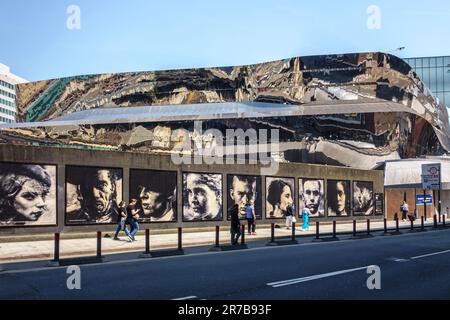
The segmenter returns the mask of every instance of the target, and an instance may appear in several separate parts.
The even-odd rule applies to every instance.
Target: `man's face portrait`
[[[139,199],[141,203],[143,210],[143,214],[146,215],[152,215],[156,213],[162,209],[165,202],[164,196],[160,193],[150,190],[149,190],[144,187],[143,187],[139,195]]]
[[[254,201],[256,196],[256,179],[251,181],[242,179],[242,180],[237,176],[233,176],[232,189],[230,190],[230,194],[232,201],[240,207],[240,211],[245,210],[245,205],[252,200]]]
[[[122,199],[122,169],[111,169],[86,167],[66,166],[66,221],[68,224],[107,223],[113,223],[117,215],[118,204]]]
[[[184,211],[183,215],[185,220],[189,221],[202,220],[216,220],[220,219],[222,202],[221,197],[221,190],[222,186],[221,179],[221,175],[209,174],[193,174],[184,174]]]
[[[130,197],[138,200],[137,203],[138,208],[142,210],[140,217],[140,222],[173,222],[177,220],[176,211],[176,194],[177,176],[176,172],[170,171],[158,171],[150,170],[132,169],[130,172]]]
[[[257,217],[261,217],[260,202],[260,198],[261,178],[256,176],[248,176],[228,175],[227,181],[228,183],[228,206],[229,210],[233,205],[238,205],[241,218],[245,218],[245,209],[247,204],[249,203],[255,206],[255,212]]]
[[[88,198],[92,197],[93,201],[92,206],[96,213],[101,214],[105,213],[109,209],[111,200],[115,190],[115,186],[112,179],[111,172],[108,170],[98,170],[91,181],[90,192],[92,193]]]
[[[25,225],[33,225],[56,224],[56,167],[52,166],[48,166],[17,164],[4,164],[0,163],[0,225],[4,226]]]
[[[309,209],[312,217],[316,216],[324,216],[324,192],[323,188],[324,182],[323,180],[306,180],[300,179],[299,182],[300,189],[299,193],[300,199],[300,206],[301,208],[305,207]]]

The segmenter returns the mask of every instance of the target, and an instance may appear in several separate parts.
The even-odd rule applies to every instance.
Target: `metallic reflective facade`
[[[284,161],[339,165],[364,169],[376,168],[385,160],[444,154],[450,149],[449,127],[447,109],[437,101],[411,67],[398,57],[382,53],[353,54],[301,57],[247,66],[95,75],[57,79],[20,85],[18,89],[18,121],[34,122],[5,127],[0,132],[0,141],[7,143],[22,143],[139,152],[170,153],[173,147],[183,139],[183,128],[194,134],[194,119],[203,119],[203,129],[215,128],[224,132],[228,129],[280,129],[280,160]],[[179,108],[187,108],[186,117],[173,118],[174,114],[183,114]],[[136,111],[142,106],[144,115]],[[111,119],[111,114],[115,114],[118,119]],[[106,115],[102,122],[101,111]],[[204,137],[205,144],[211,138]]]

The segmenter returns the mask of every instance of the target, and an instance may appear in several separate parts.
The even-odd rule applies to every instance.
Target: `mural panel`
[[[41,226],[57,225],[57,200],[56,171],[57,167],[53,165],[45,165],[10,163],[0,163],[0,227]]]

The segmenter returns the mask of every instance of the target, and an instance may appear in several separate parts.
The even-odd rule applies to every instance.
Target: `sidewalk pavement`
[[[45,240],[43,241],[8,242],[0,243],[0,263],[19,262],[41,260],[49,260],[53,259],[54,247],[54,240]],[[96,254],[97,242],[96,238],[81,239],[62,239],[60,243],[60,259],[85,256],[93,256]],[[107,254],[131,252],[141,252],[145,251],[145,236],[141,235],[136,237],[137,242],[128,242],[127,238],[122,231],[120,242],[111,238],[102,238],[102,255]],[[205,232],[184,233],[182,239],[183,247],[189,247],[209,245],[213,246],[215,243],[215,232],[207,231]],[[167,234],[151,235],[150,240],[151,250],[168,249],[176,249],[178,244],[178,236],[175,230],[173,234]],[[245,241],[266,240],[270,240],[271,234],[270,226],[264,225],[257,229],[257,235],[245,235]],[[301,231],[301,226],[296,226],[296,237],[309,236],[314,236],[316,232],[315,227],[315,222],[312,221],[309,231]],[[275,238],[290,237],[293,230],[288,230],[280,223],[281,228],[275,228]],[[353,229],[353,223],[341,223],[337,225],[337,233],[351,233]],[[230,234],[229,230],[222,230],[220,233],[220,244],[230,244]],[[333,226],[330,224],[320,226],[320,234],[323,235],[332,233]],[[375,222],[371,221],[371,230],[375,231],[383,229],[383,221],[379,222]],[[357,224],[357,231],[362,233],[367,230],[366,221],[362,221]],[[409,228],[410,222],[405,222],[399,221],[400,228]],[[395,229],[395,222],[391,221],[387,223],[390,230]],[[430,226],[434,223],[428,219],[424,226]],[[420,228],[420,220],[416,220],[415,227]]]

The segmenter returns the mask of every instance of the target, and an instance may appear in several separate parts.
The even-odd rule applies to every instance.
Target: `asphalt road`
[[[399,236],[377,237],[366,239],[319,243],[305,243],[291,246],[269,247],[262,246],[240,251],[212,253],[196,253],[184,256],[146,259],[117,260],[106,263],[81,266],[81,290],[68,290],[66,283],[68,278],[67,267],[48,267],[7,271],[0,272],[0,299],[188,299],[224,300],[325,299],[450,299],[450,230],[406,234]],[[372,265],[380,266],[381,275],[381,290],[369,290],[366,283],[368,278],[367,267]]]

